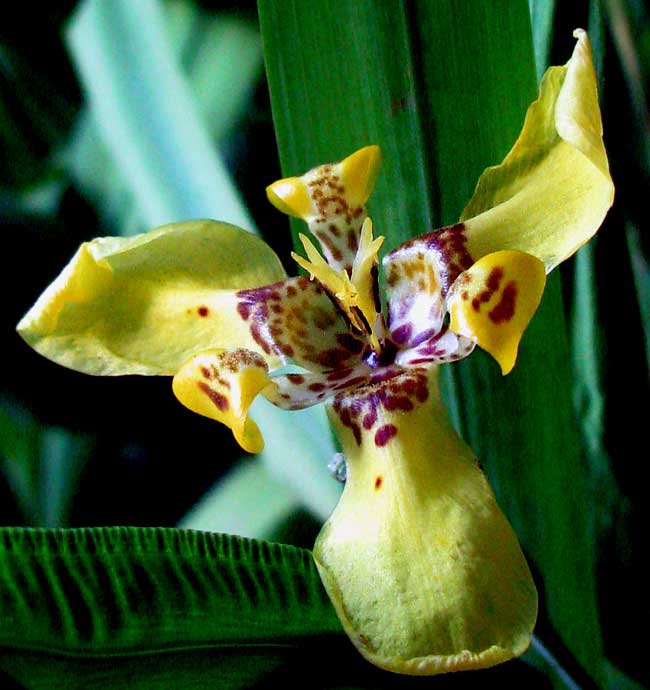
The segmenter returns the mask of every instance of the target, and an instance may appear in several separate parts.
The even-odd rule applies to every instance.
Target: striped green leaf
[[[68,530],[1,528],[0,533],[0,650],[0,668],[32,688],[49,676],[51,687],[62,687],[51,678],[52,668],[82,675],[91,667],[108,672],[114,659],[145,658],[136,674],[145,688],[163,667],[179,682],[180,670],[195,660],[210,678],[220,671],[251,681],[251,674],[270,671],[291,650],[324,636],[341,633],[339,624],[322,587],[309,552],[291,547],[223,535],[173,529],[139,528],[95,528]],[[120,660],[116,667],[130,668],[134,665]],[[214,650],[202,655],[199,650]]]

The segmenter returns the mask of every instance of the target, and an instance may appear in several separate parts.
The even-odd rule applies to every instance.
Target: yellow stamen
[[[379,340],[376,332],[377,318],[377,313],[375,301],[373,267],[377,262],[378,253],[385,239],[382,235],[373,240],[372,225],[370,218],[366,218],[362,226],[359,246],[353,263],[351,283],[356,287],[357,294],[356,305],[360,309],[371,328],[370,338],[373,349],[379,351]]]
[[[329,266],[313,244],[305,235],[300,233],[299,237],[307,255],[306,259],[292,251],[292,258],[327,290],[337,301],[352,325],[357,331],[365,333],[369,338],[372,348],[378,352],[380,348],[379,338],[376,331],[378,318],[375,302],[373,267],[377,261],[377,255],[385,237],[372,238],[372,222],[367,218],[363,223],[359,245],[353,264],[351,279],[346,269],[338,271]]]

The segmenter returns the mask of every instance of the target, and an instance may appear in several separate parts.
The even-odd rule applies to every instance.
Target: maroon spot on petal
[[[325,390],[326,388],[325,384],[319,382],[315,382],[308,385],[308,390],[309,390],[313,392],[320,392]]]
[[[496,324],[500,324],[511,320],[514,315],[516,302],[517,288],[515,282],[510,282],[505,286],[499,303],[488,313],[489,319]]]
[[[200,370],[204,378],[208,379],[212,379],[212,374],[211,370],[207,367],[205,366],[201,366]]]
[[[214,390],[207,384],[201,381],[197,383],[200,389],[220,411],[225,412],[229,407],[229,401],[225,396]]]
[[[271,354],[271,349],[269,344],[262,334],[257,324],[253,324],[250,328],[251,334],[253,338],[256,342],[263,349],[266,354]]]
[[[360,386],[366,383],[366,377],[362,376],[358,376],[350,379],[346,381],[346,385],[350,388]]]
[[[490,273],[486,285],[487,289],[493,293],[498,289],[504,273],[503,267],[494,267]]]
[[[339,369],[327,373],[327,377],[328,381],[337,381],[347,377],[353,370],[349,367],[345,368]]]
[[[381,487],[383,482],[383,478],[381,476],[377,476],[375,480],[374,486],[375,490],[379,490]]]
[[[372,409],[368,414],[363,417],[362,423],[365,430],[369,430],[373,427],[377,420],[377,414],[376,409]]]
[[[385,446],[397,433],[397,428],[392,424],[388,424],[379,428],[375,434],[374,441],[376,446],[381,447]]]
[[[289,374],[288,373],[287,378],[291,383],[300,385],[304,383],[305,382],[305,378],[303,375],[299,374]]]
[[[426,379],[423,380],[425,381],[421,381],[416,390],[416,398],[418,402],[423,403],[427,400],[429,395],[429,391],[426,383]]]
[[[249,319],[251,312],[251,305],[244,302],[240,302],[237,306],[237,311],[242,319],[242,320],[246,321]]]
[[[394,343],[399,346],[402,346],[408,342],[412,334],[412,325],[407,323],[394,330],[391,334],[391,338]]]
[[[197,312],[199,316],[204,318],[208,316],[209,314],[209,310],[207,306],[202,305],[197,308]]]
[[[398,410],[407,411],[411,411],[413,408],[413,404],[409,398],[404,396],[388,396],[385,401],[385,408],[390,411]]]

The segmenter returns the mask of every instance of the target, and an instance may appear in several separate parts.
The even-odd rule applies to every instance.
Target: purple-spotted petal
[[[266,390],[264,394],[270,402],[281,408],[293,410],[305,408],[324,401],[344,390],[352,390],[366,385],[377,376],[377,370],[359,362],[357,366],[315,373],[309,372],[288,374],[274,377],[272,380],[275,386]]]
[[[444,326],[439,332],[415,346],[401,350],[396,354],[395,363],[403,367],[426,366],[451,362],[466,358],[473,350],[476,344],[471,339],[453,332]]]
[[[354,366],[360,359],[363,343],[350,335],[347,322],[325,291],[316,282],[304,277],[298,277],[260,288],[237,292],[239,316],[248,326],[254,340],[266,354],[276,354],[285,361],[291,361],[312,371],[320,371],[338,369]]]
[[[403,244],[384,258],[383,263],[386,274],[390,339],[400,349],[415,348],[435,337],[442,332],[444,320],[447,311],[445,297],[448,289],[460,272],[471,266],[473,262],[465,247],[464,226],[460,224],[432,232]]]

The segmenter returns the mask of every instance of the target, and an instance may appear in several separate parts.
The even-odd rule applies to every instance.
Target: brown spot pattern
[[[303,177],[309,191],[316,214],[315,218],[309,222],[309,229],[319,241],[323,254],[330,265],[337,270],[346,269],[350,271],[358,244],[361,226],[365,216],[364,209],[352,205],[349,201],[336,164],[325,164],[317,167],[306,173]]]
[[[305,277],[299,277],[257,289],[244,290],[237,293],[239,315],[249,325],[250,333],[263,352],[295,359],[296,363],[311,369],[333,369],[348,366],[358,361],[361,343],[350,336],[345,320],[317,281],[311,281]]]
[[[351,430],[358,446],[362,443],[362,431],[369,432],[375,431],[373,438],[376,445],[383,448],[398,432],[398,428],[394,423],[380,424],[385,412],[408,412],[413,410],[416,405],[425,402],[429,396],[426,373],[422,369],[414,368],[409,370],[386,370],[380,373],[393,376],[382,381],[379,376],[369,379],[368,385],[352,391],[343,391],[335,396],[332,405],[342,424]]]

